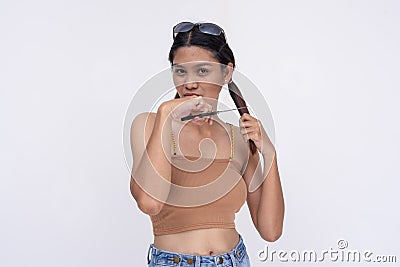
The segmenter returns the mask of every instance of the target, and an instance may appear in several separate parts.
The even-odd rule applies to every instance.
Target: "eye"
[[[205,75],[210,71],[208,69],[204,68],[200,68],[199,70],[199,74],[201,75]]]
[[[178,75],[184,75],[186,72],[184,69],[180,68],[174,68],[174,73]]]

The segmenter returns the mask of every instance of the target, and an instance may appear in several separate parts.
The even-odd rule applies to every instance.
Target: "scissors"
[[[245,106],[243,107],[237,108],[225,110],[220,111],[216,111],[204,113],[202,113],[195,115],[189,115],[181,118],[181,121],[184,121],[194,119],[195,117],[199,117],[200,118],[208,116],[215,115],[219,113],[224,112],[231,111],[243,108],[247,108],[249,106]]]

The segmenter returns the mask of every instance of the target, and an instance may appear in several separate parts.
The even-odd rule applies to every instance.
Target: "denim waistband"
[[[247,253],[246,248],[241,235],[239,233],[239,241],[235,247],[231,251],[221,254],[211,256],[201,255],[195,255],[173,252],[159,249],[155,247],[153,243],[149,245],[147,256],[147,261],[148,265],[151,261],[156,264],[162,264],[170,266],[181,266],[180,263],[185,263],[189,265],[198,266],[203,263],[215,263],[216,266],[220,266],[227,261],[233,261],[235,257],[239,262]]]

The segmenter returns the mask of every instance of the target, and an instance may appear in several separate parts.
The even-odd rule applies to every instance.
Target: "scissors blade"
[[[208,116],[215,115],[219,113],[224,112],[236,110],[243,108],[247,108],[249,106],[245,106],[243,107],[235,108],[226,110],[216,111],[204,113],[202,113],[195,115],[190,115],[182,117],[181,120],[182,121],[190,120],[195,118],[196,117],[202,118],[203,117]]]

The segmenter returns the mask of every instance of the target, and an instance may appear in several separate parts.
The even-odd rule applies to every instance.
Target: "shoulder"
[[[139,128],[143,129],[145,127],[154,126],[155,116],[156,118],[156,113],[150,112],[144,112],[139,114],[133,119],[131,127],[131,130],[134,130],[134,128]]]
[[[136,135],[143,135],[148,136],[152,131],[154,124],[156,116],[156,113],[150,112],[145,112],[138,114],[133,120],[131,126],[131,134]]]

